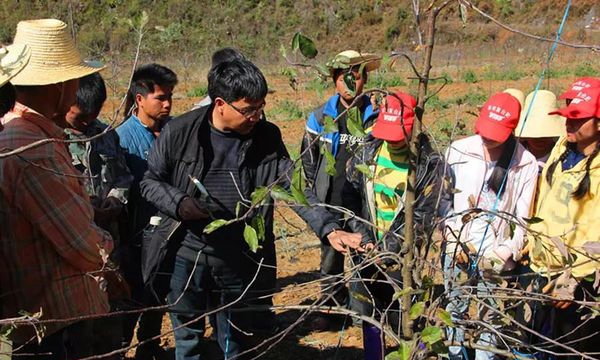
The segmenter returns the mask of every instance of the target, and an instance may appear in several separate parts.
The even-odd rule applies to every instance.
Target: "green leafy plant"
[[[467,70],[463,75],[463,77],[462,78],[465,83],[470,83],[468,84],[476,83],[479,81],[475,72],[471,70]]]

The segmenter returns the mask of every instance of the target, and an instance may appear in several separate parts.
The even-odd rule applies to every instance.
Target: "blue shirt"
[[[149,151],[153,144],[156,138],[153,132],[143,124],[137,116],[133,115],[115,130],[119,136],[120,146],[127,151],[126,160],[128,166],[137,184],[142,180],[144,174],[147,169],[147,158]]]

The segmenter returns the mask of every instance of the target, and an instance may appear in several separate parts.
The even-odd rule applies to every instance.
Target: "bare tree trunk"
[[[412,135],[410,145],[410,166],[405,203],[405,223],[404,246],[407,251],[403,258],[402,276],[404,289],[410,287],[413,282],[414,258],[415,254],[414,207],[416,196],[415,192],[416,188],[416,168],[420,150],[418,144],[418,140],[419,136],[422,131],[422,120],[426,98],[428,84],[433,50],[435,41],[435,23],[439,12],[454,0],[447,0],[437,7],[431,9],[428,16],[425,53],[422,69],[419,77],[418,102],[415,111],[417,119],[413,126]],[[412,326],[412,322],[409,316],[410,311],[411,293],[408,292],[402,296],[402,334],[405,339],[411,339],[413,335]]]

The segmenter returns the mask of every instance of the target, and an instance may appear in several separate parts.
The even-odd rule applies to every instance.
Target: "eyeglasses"
[[[241,109],[227,102],[226,103],[243,116],[247,119],[254,117],[257,115],[262,115],[262,113],[266,105],[266,102],[264,102],[259,106],[257,107],[253,106],[249,106]]]

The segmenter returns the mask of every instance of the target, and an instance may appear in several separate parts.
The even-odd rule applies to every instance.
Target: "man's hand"
[[[177,210],[178,215],[183,221],[194,220],[207,219],[210,217],[210,213],[207,207],[202,203],[198,200],[190,197],[185,197],[180,203]]]
[[[327,238],[333,248],[337,251],[342,253],[346,253],[348,248],[354,249],[361,252],[366,251],[360,246],[362,239],[362,235],[357,233],[349,233],[345,231],[341,230],[335,230],[327,235]]]

